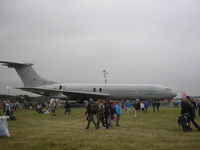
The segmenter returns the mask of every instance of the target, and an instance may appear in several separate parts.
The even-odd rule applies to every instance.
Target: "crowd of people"
[[[100,124],[103,128],[109,129],[108,128],[112,126],[112,120],[115,120],[116,124],[116,126],[120,126],[119,122],[121,114],[122,114],[122,110],[124,107],[128,114],[129,112],[130,114],[131,110],[132,108],[134,113],[133,117],[135,118],[138,116],[138,112],[141,111],[146,113],[148,112],[148,108],[150,105],[150,103],[153,107],[154,113],[155,111],[155,107],[158,112],[159,112],[160,102],[158,101],[154,101],[151,103],[146,100],[145,101],[141,101],[138,99],[137,99],[133,101],[128,100],[124,102],[125,101],[117,101],[101,100],[97,100],[95,103],[91,98],[89,101],[85,106],[87,111],[86,111],[88,123],[87,124],[86,129],[89,129],[91,122],[93,123],[96,129],[100,128]]]
[[[98,100],[95,102],[94,103],[93,99],[90,99],[86,107],[86,111],[85,115],[87,115],[86,119],[88,122],[86,128],[87,129],[89,129],[91,122],[93,123],[96,129],[100,129],[100,123],[102,127],[107,129],[112,126],[112,120],[116,119],[116,126],[120,126],[119,122],[121,114],[122,114],[121,102],[119,101],[115,101],[111,102],[108,100]]]
[[[1,102],[0,103],[0,110],[2,109],[2,112],[0,111],[0,115],[2,115],[4,112],[6,116],[9,116],[9,119],[12,120],[16,120],[16,118],[14,114],[15,110],[16,112],[19,107],[19,103],[14,101],[3,101]]]
[[[152,106],[154,112],[160,112],[160,106],[167,106],[169,103],[169,101],[146,101],[148,100],[143,101],[138,99],[131,101],[132,100],[120,101],[111,100],[113,101],[105,100],[100,100],[94,101],[93,99],[89,99],[89,101],[85,101],[86,114],[87,124],[86,129],[90,129],[91,121],[96,129],[103,128],[109,129],[108,128],[112,127],[113,123],[117,126],[120,126],[120,118],[122,114],[122,110],[125,109],[126,112],[130,114],[132,112],[134,118],[138,118],[138,112],[140,111],[147,114],[149,106]],[[25,100],[24,102],[10,101],[0,101],[0,116],[3,115],[9,116],[9,120],[15,120],[17,119],[14,113],[19,109],[32,109],[36,111],[41,114],[51,114],[52,116],[56,116],[56,109],[59,107],[65,108],[63,114],[66,115],[66,114],[70,115],[72,106],[71,107],[71,102],[67,99],[63,104],[57,100],[52,100],[48,102],[31,102]],[[180,104],[181,108],[181,114],[178,120],[179,125],[183,127],[184,132],[192,130],[191,123],[196,127],[198,131],[200,131],[200,127],[195,120],[196,115],[196,110],[198,110],[198,114],[200,117],[200,100],[195,100],[197,101],[192,100],[189,96],[180,100],[171,100],[171,106],[179,107]]]

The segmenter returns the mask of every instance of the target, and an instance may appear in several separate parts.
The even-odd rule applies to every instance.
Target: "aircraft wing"
[[[60,98],[57,96],[61,96],[63,99],[65,95],[65,98],[74,100],[79,99],[83,99],[83,100],[91,98],[96,99],[108,98],[110,95],[108,94],[96,93],[80,91],[69,91],[59,90],[55,90],[39,88],[32,88],[26,87],[28,88],[24,87],[26,88],[16,88],[19,89],[26,91],[32,92],[38,94],[47,96],[51,97],[55,97]]]
[[[80,99],[80,98],[85,100],[90,98],[97,99],[105,99],[111,96],[109,94],[95,93],[90,92],[76,91],[63,91],[63,95],[64,94],[69,97],[73,99]]]

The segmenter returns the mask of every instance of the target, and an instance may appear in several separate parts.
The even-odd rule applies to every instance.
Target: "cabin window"
[[[93,88],[93,92],[96,92],[96,88]]]
[[[171,92],[172,90],[168,88],[165,88],[165,91]]]
[[[102,92],[102,88],[99,88],[99,92]]]
[[[60,85],[59,88],[59,90],[62,90],[62,85]]]

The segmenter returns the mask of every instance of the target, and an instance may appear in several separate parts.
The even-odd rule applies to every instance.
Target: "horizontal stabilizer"
[[[0,61],[0,63],[3,63],[1,64],[10,68],[24,67],[27,66],[31,66],[34,64],[26,63],[18,63],[12,62]]]

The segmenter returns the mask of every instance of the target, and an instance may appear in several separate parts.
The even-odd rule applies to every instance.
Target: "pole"
[[[105,80],[105,84],[107,84],[107,75],[108,73],[104,68],[103,73]]]

